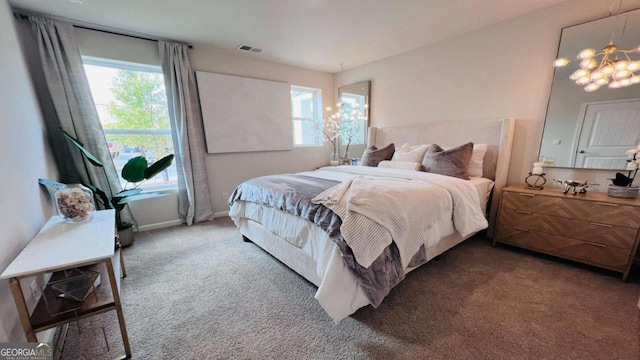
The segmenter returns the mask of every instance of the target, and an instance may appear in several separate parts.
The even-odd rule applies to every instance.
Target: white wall
[[[0,272],[4,270],[7,266],[32,238],[55,210],[46,191],[38,185],[38,177],[57,179],[57,174],[53,167],[53,161],[50,155],[39,108],[34,93],[17,38],[10,10],[5,0],[0,0],[0,47],[2,51],[0,58],[0,125],[2,129],[0,133],[0,166],[4,174],[0,178]],[[18,319],[16,307],[7,280],[0,280],[0,342],[10,342],[26,341],[22,328]]]
[[[513,151],[508,182],[521,185],[533,161],[537,159],[553,72],[552,62],[555,58],[562,28],[608,15],[610,2],[599,0],[571,0],[564,3],[441,42],[345,71],[343,82],[347,84],[372,79],[372,126],[410,125],[433,121],[487,119],[512,117],[517,119]],[[614,176],[612,171],[560,169],[547,169],[548,178],[566,178],[594,181],[601,184],[600,189],[605,190],[608,177]],[[640,7],[640,0],[628,0],[623,3],[623,11]]]

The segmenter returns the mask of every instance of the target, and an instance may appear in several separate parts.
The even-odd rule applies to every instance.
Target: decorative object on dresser
[[[546,180],[542,162],[537,162],[533,164],[533,169],[525,179],[526,187],[529,189],[534,189],[539,190],[543,189],[545,184],[546,184]]]
[[[638,231],[640,227],[640,201],[634,200],[612,198],[603,193],[593,192],[584,197],[569,197],[560,189],[555,188],[538,191],[515,186],[504,187],[499,211],[497,230],[492,244],[503,243],[623,273],[622,280],[626,282],[638,244]]]
[[[616,173],[616,177],[611,179],[612,183],[608,188],[608,195],[612,197],[625,198],[637,198],[640,186],[633,186],[632,184],[638,171],[640,160],[640,144],[637,148],[626,150],[627,160],[627,168],[628,174],[625,175],[620,172]]]
[[[557,179],[552,179],[556,182],[562,185],[564,189],[564,195],[570,192],[573,196],[579,193],[582,194],[586,193],[589,186],[596,185],[600,185],[593,183],[588,183],[588,181],[565,180]]]

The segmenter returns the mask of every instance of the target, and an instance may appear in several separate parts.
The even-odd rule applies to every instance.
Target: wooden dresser
[[[640,217],[640,199],[623,199],[608,197],[606,193],[592,192],[577,195],[563,194],[563,189],[550,187],[540,190],[525,189],[522,185],[504,187],[498,218],[498,223],[493,244],[504,243],[608,269],[622,273],[622,280],[626,282],[639,241]]]

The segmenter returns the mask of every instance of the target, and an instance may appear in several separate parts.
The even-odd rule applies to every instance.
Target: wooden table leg
[[[24,330],[26,338],[30,342],[37,342],[36,334],[33,330],[30,320],[27,306],[25,301],[23,292],[18,278],[14,277],[10,279],[10,285],[12,292],[17,308],[20,320]]]
[[[131,351],[124,318],[118,289],[113,266],[111,259],[107,259],[105,262],[107,267],[108,274],[111,288],[114,300],[115,308],[117,313],[120,329],[122,339],[125,350],[125,359],[131,358]]]
[[[120,257],[119,255],[120,260],[121,270],[121,278],[125,278],[127,275],[127,274],[123,257],[123,253],[121,248],[120,253]]]

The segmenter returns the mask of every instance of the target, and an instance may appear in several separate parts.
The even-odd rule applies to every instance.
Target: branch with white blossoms
[[[317,132],[322,132],[325,142],[330,142],[333,146],[334,155],[337,151],[338,138],[344,138],[347,143],[345,153],[345,157],[349,151],[349,146],[354,136],[358,134],[361,128],[362,121],[366,119],[365,115],[359,110],[354,108],[351,104],[345,103],[338,103],[338,111],[324,120],[324,128],[322,129],[317,128]]]
[[[637,148],[626,150],[627,160],[628,164],[627,165],[628,175],[626,176],[630,179],[628,186],[630,186],[634,179],[639,169],[640,161],[640,143]]]
[[[339,110],[328,119],[338,122],[339,132],[339,136],[343,138],[347,142],[344,157],[348,157],[349,152],[349,148],[354,136],[356,136],[359,132],[362,121],[366,119],[364,114],[360,110],[349,103],[345,102],[341,102],[337,104]]]
[[[340,123],[336,118],[330,117],[325,120],[325,126],[323,130],[322,128],[322,133],[324,137],[325,142],[329,142],[332,144],[334,153],[337,153],[337,142],[340,136]]]

